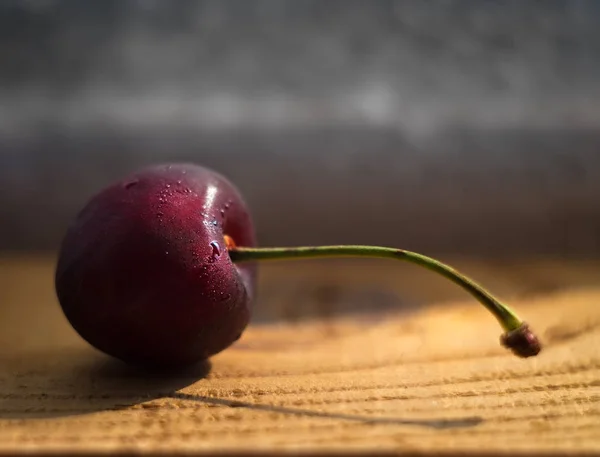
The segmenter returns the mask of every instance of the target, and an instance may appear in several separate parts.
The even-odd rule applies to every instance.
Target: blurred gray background
[[[228,176],[243,192],[254,213],[261,244],[362,243],[391,245],[428,252],[461,255],[591,257],[600,255],[600,2],[595,0],[533,1],[352,1],[265,0],[155,1],[1,0],[0,13],[0,250],[55,250],[70,219],[92,194],[121,175],[152,162],[191,161],[211,167]]]

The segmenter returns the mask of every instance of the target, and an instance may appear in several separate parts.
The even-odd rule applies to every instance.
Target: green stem
[[[280,260],[334,257],[356,257],[387,258],[405,261],[422,266],[443,276],[461,287],[469,293],[493,314],[506,332],[502,337],[501,342],[518,355],[525,357],[535,355],[541,350],[539,342],[523,321],[507,306],[503,304],[477,283],[453,268],[435,259],[413,252],[400,249],[385,247],[354,245],[332,245],[334,246],[253,248],[245,247],[232,247],[229,251],[232,262],[245,262],[267,260]]]

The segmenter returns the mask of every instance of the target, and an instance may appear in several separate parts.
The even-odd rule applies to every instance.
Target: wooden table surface
[[[53,296],[53,257],[2,257],[0,265],[0,452],[131,452],[286,451],[497,452],[600,452],[600,263],[544,261],[483,262],[451,261],[514,306],[541,336],[546,348],[537,358],[523,360],[514,357],[497,344],[500,328],[487,312],[455,285],[413,266],[385,261],[309,261],[263,265],[255,320],[239,342],[207,363],[176,376],[139,373],[88,348],[66,323]]]

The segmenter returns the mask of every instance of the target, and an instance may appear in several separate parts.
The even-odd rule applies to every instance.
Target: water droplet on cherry
[[[212,241],[210,244],[212,248],[211,259],[212,261],[216,261],[220,256],[221,254],[221,250],[220,246],[217,241]]]

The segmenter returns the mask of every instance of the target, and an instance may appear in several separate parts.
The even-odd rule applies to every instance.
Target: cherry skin
[[[256,244],[253,222],[240,192],[226,178],[211,170],[191,164],[149,166],[105,188],[91,198],[69,227],[60,247],[55,277],[55,289],[61,307],[68,321],[83,339],[100,351],[134,365],[176,368],[194,364],[226,349],[239,338],[249,323],[256,284],[256,268],[254,263],[234,264],[228,254],[227,239],[239,245],[251,247]]]

